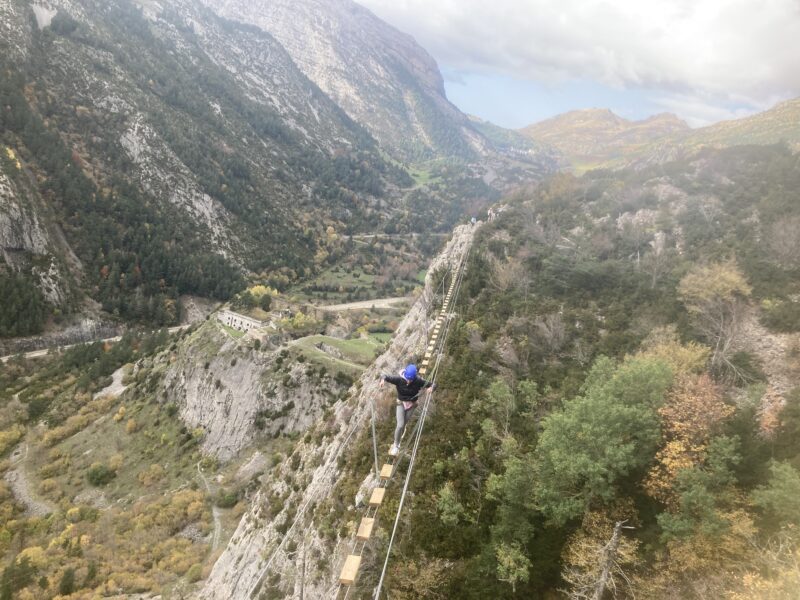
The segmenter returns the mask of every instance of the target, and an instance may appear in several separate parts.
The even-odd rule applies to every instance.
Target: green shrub
[[[67,568],[64,572],[60,581],[59,586],[59,594],[62,595],[67,596],[73,593],[75,589],[75,571],[71,568]]]
[[[40,396],[30,400],[27,404],[28,418],[29,421],[35,421],[46,412],[50,404],[50,400],[44,397]]]
[[[103,486],[107,484],[116,477],[116,473],[106,465],[95,463],[89,469],[86,476],[89,483],[95,486]]]
[[[800,302],[784,301],[777,302],[764,302],[762,305],[762,311],[761,320],[762,324],[771,330],[777,332],[789,333],[800,331]]]
[[[199,563],[194,563],[189,569],[186,574],[187,580],[192,583],[199,581],[202,577],[202,567]]]
[[[215,500],[215,505],[220,508],[231,508],[237,504],[240,498],[240,490],[232,490],[220,489]]]

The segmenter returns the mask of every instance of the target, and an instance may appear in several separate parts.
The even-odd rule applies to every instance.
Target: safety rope
[[[287,530],[277,547],[273,550],[267,563],[260,570],[253,586],[247,595],[252,598],[255,593],[259,588],[263,580],[279,553],[283,548],[286,541],[290,539],[291,535],[300,521],[305,515],[306,510],[314,498],[311,494],[306,500],[298,511],[291,525]],[[321,480],[329,475],[337,468],[339,456],[348,444],[354,434],[360,427],[365,417],[366,411],[354,420],[344,441],[338,446],[334,456],[319,479]],[[425,315],[427,320],[428,313],[427,309],[430,304],[430,300],[425,300]],[[446,279],[446,275],[440,284],[443,291]],[[240,572],[237,582],[243,574]],[[463,258],[459,265],[463,265]],[[414,429],[419,426],[419,421]]]
[[[448,274],[452,274],[451,280],[459,280],[459,276],[463,260],[458,264],[458,271],[451,266],[440,283],[443,299],[445,296],[444,292]],[[356,539],[352,545],[350,554],[361,558],[366,547],[368,541]],[[442,350],[445,337],[444,336],[436,343],[437,362],[431,372],[433,376],[430,381],[435,382],[435,376]],[[380,510],[380,505],[375,506],[369,506],[366,511],[365,518],[377,519],[377,516]],[[418,418],[412,431],[411,438],[416,440],[422,419]],[[343,587],[341,583],[337,583],[332,586],[331,591],[336,590],[333,597],[338,598]],[[345,590],[342,600],[348,600],[352,586],[344,586]],[[423,408],[427,415],[427,407],[431,394],[429,391],[426,398]],[[425,303],[426,324],[428,323],[427,316],[427,309],[430,305],[429,301]],[[385,480],[379,476],[379,481]],[[449,322],[446,330],[449,330]],[[426,326],[426,332],[430,327]]]
[[[405,500],[416,460],[417,454],[432,396],[432,391],[427,397],[418,421],[418,425],[409,464],[394,523],[387,549],[386,556],[379,581],[373,596],[374,600],[379,600],[381,592],[391,555],[391,551],[398,528]],[[452,323],[452,319],[447,319],[445,331],[441,339],[435,365],[432,371],[431,381],[435,384],[445,347],[447,337]],[[451,301],[455,301],[458,296],[463,278],[464,268],[467,253],[466,252],[459,267],[456,285],[453,292]]]

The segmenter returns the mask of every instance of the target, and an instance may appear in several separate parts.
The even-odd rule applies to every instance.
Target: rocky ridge
[[[336,580],[340,559],[346,551],[346,539],[342,539],[331,556],[319,534],[311,526],[309,508],[326,497],[337,480],[340,458],[344,456],[352,436],[359,432],[369,414],[371,400],[378,394],[379,375],[412,356],[420,355],[424,350],[428,334],[427,327],[433,327],[427,316],[435,292],[432,288],[432,274],[442,266],[456,267],[469,248],[475,228],[463,225],[455,230],[452,240],[431,265],[424,290],[402,321],[388,350],[365,371],[356,386],[356,392],[350,400],[336,404],[331,419],[322,427],[325,434],[320,445],[300,441],[294,453],[302,458],[295,469],[288,458],[279,468],[277,477],[265,482],[268,489],[260,491],[253,497],[230,542],[215,564],[199,595],[204,600],[222,598],[245,599],[273,573],[281,573],[281,582],[293,590],[289,597],[299,598],[301,587],[306,597],[323,597]],[[309,555],[326,556],[327,560],[316,563],[309,561],[305,568],[305,577],[298,576],[302,565],[300,553],[285,551],[289,539],[296,545],[300,541]],[[300,491],[294,492],[285,482],[286,476],[301,484]],[[275,515],[271,513],[276,498],[282,498],[282,507]]]

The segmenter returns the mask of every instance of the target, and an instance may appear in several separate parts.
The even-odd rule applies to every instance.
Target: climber
[[[399,376],[382,375],[379,387],[383,387],[385,382],[395,385],[397,389],[397,395],[396,416],[397,424],[394,435],[394,442],[390,449],[389,454],[394,457],[398,454],[401,438],[405,427],[408,422],[415,407],[421,390],[428,387],[432,392],[436,387],[435,383],[427,381],[417,375],[417,366],[409,363]]]

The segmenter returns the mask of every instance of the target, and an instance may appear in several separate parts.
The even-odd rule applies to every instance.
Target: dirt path
[[[11,462],[15,468],[7,472],[4,477],[5,481],[9,484],[16,499],[26,507],[26,514],[29,516],[45,516],[53,512],[53,507],[48,503],[37,499],[33,493],[26,475],[26,467],[29,451],[28,443],[17,447],[11,456]]]
[[[212,514],[214,522],[214,532],[212,538],[211,551],[216,550],[220,543],[222,526],[221,523],[221,509],[218,507],[212,504]],[[199,461],[196,466],[199,474],[209,495],[213,497],[213,492],[208,480],[203,473]]]
[[[115,371],[112,375],[112,382],[110,385],[94,394],[94,398],[109,396],[115,398],[121,395],[128,387],[123,384],[124,366]]]
[[[406,297],[395,297],[391,298],[387,298],[361,301],[342,304],[330,305],[325,305],[315,306],[316,309],[326,311],[334,312],[352,310],[368,309],[373,308],[389,308],[404,302],[410,302],[412,298]]]

